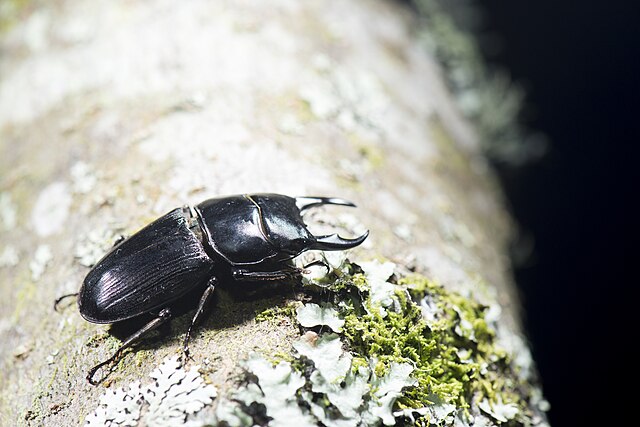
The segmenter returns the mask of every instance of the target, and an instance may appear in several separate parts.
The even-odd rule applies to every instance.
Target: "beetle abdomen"
[[[131,318],[164,306],[187,293],[210,277],[213,269],[213,262],[207,255],[200,240],[189,228],[187,217],[188,211],[179,208],[170,212],[144,228],[117,246],[95,265],[85,279],[78,300],[80,312],[85,319],[95,323],[110,323]]]

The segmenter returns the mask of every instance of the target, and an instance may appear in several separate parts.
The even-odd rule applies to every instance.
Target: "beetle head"
[[[295,198],[277,194],[253,194],[247,197],[260,208],[260,216],[266,239],[270,242],[284,255],[288,257],[296,256],[305,250],[327,250],[332,251],[349,249],[359,245],[367,238],[369,232],[353,239],[345,239],[336,234],[314,236],[308,229],[302,218],[302,214],[309,208],[328,204],[354,207],[354,203],[338,198],[310,197],[299,197]]]

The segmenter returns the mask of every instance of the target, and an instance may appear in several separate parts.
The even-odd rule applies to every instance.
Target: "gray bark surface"
[[[351,256],[364,259],[380,256],[415,269],[444,285],[489,304],[500,303],[504,327],[519,334],[518,305],[512,285],[506,248],[511,227],[496,181],[479,149],[475,134],[457,111],[435,63],[411,33],[416,28],[410,14],[397,4],[377,0],[251,2],[247,1],[118,1],[56,1],[24,12],[24,19],[1,34],[0,76],[0,425],[78,425],[96,406],[104,388],[90,386],[85,379],[87,370],[114,350],[107,326],[86,323],[71,303],[58,314],[51,307],[56,297],[78,289],[91,264],[109,248],[118,234],[130,234],[172,208],[219,195],[252,192],[340,196],[356,202],[358,210],[330,210],[348,230],[371,229],[369,240]],[[191,354],[212,373],[208,378],[223,394],[243,358],[255,348],[268,352],[287,351],[299,331],[290,325],[274,326],[253,320],[254,313],[270,306],[274,300],[238,301],[221,292],[212,313],[192,339]],[[109,380],[116,385],[147,376],[167,355],[178,354],[191,315],[174,320],[169,337],[142,345],[142,350],[126,355],[121,369]]]

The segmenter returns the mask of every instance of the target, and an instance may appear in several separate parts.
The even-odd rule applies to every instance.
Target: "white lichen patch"
[[[362,131],[373,137],[382,131],[377,124],[384,122],[385,113],[388,109],[389,101],[378,78],[373,74],[367,71],[361,70],[356,71],[342,68],[323,55],[315,60],[318,76],[300,87],[299,94],[300,98],[308,104],[313,115],[320,119],[335,119],[336,123],[346,131]]]
[[[85,419],[85,425],[88,427],[136,426],[140,417],[140,413],[142,404],[142,391],[139,382],[135,382],[126,387],[108,391],[100,397],[100,403],[97,409]]]
[[[435,301],[429,295],[425,295],[419,303],[421,310],[422,316],[426,322],[429,326],[433,326],[438,319],[440,312]]]
[[[72,188],[74,193],[79,194],[88,194],[95,186],[97,182],[97,177],[92,167],[84,162],[80,161],[71,166],[70,172],[72,179]]]
[[[231,427],[253,426],[253,420],[251,416],[243,410],[239,403],[235,400],[230,400],[222,397],[218,402],[215,412],[214,419],[218,422],[224,422]],[[255,395],[259,397],[260,390],[256,385]],[[243,403],[248,399],[242,399]],[[214,425],[216,423],[210,423]]]
[[[359,369],[356,373],[349,372],[342,383],[329,383],[319,371],[315,371],[311,374],[310,381],[312,384],[312,391],[315,393],[325,393],[328,399],[340,412],[343,417],[348,418],[356,417],[358,410],[363,405],[363,397],[369,392],[371,387],[368,383],[369,374],[369,370],[363,367]]]
[[[135,382],[126,387],[106,392],[100,399],[100,403],[97,409],[85,419],[86,426],[134,426],[141,425],[159,427],[183,425],[189,416],[196,413],[211,403],[217,395],[217,389],[212,385],[206,384],[198,372],[198,366],[192,367],[188,370],[184,370],[176,355],[164,360],[162,364],[150,374],[154,381],[150,384],[143,387],[139,382]]]
[[[277,427],[289,426],[294,419],[297,426],[316,426],[314,420],[297,404],[296,393],[306,383],[302,375],[292,370],[291,365],[287,362],[281,362],[274,367],[263,358],[254,354],[245,364],[246,368],[258,378],[259,390],[249,386],[245,392],[238,393],[235,397],[248,399],[247,403],[256,402],[265,405],[268,416],[272,419],[268,425]]]
[[[192,367],[187,371],[182,368],[177,356],[165,360],[150,376],[156,380],[144,390],[143,395],[145,401],[149,403],[149,407],[144,416],[145,425],[161,427],[170,427],[184,423],[188,415],[197,413],[206,406],[210,404],[217,395],[217,389],[212,385],[206,384],[200,375],[197,366]]]
[[[296,266],[301,269],[301,274],[304,285],[310,285],[322,287],[329,286],[330,282],[325,280],[332,274],[340,278],[344,273],[343,267],[346,266],[346,251],[314,251],[312,252],[307,252],[294,259]]]
[[[115,239],[115,235],[112,229],[108,227],[98,228],[92,229],[87,233],[81,236],[75,247],[74,256],[80,264],[86,267],[91,267],[105,254],[108,249],[112,247]]]
[[[534,364],[531,352],[523,337],[505,328],[497,328],[498,344],[508,352],[511,356],[518,375],[520,379],[525,380],[531,379],[534,370],[533,366]]]
[[[31,278],[35,281],[39,280],[43,274],[47,267],[53,259],[53,255],[50,246],[45,244],[43,244],[38,246],[30,263],[29,268],[31,272]]]
[[[304,126],[301,122],[295,115],[291,114],[285,114],[281,119],[278,125],[278,129],[283,133],[290,135],[302,135],[304,132]]]
[[[297,311],[297,319],[300,324],[305,327],[311,327],[325,325],[332,329],[335,332],[341,332],[344,324],[344,320],[340,318],[336,309],[330,306],[322,307],[317,304],[311,303],[298,308]]]
[[[269,426],[289,426],[294,419],[297,426],[317,426],[319,422],[328,427],[395,425],[395,417],[391,410],[395,402],[405,388],[415,385],[415,379],[411,378],[413,367],[406,363],[392,363],[387,373],[379,377],[375,373],[376,360],[369,360],[370,366],[361,366],[357,369],[353,368],[351,355],[342,349],[343,344],[335,333],[319,337],[314,332],[308,332],[295,345],[301,355],[312,361],[315,368],[307,378],[284,361],[275,366],[259,355],[253,354],[245,363],[245,368],[257,378],[257,383],[251,382],[236,389],[231,398],[219,401],[214,424],[226,423],[231,426],[250,426],[256,424],[245,410],[256,403],[264,405]],[[325,396],[317,400],[314,396]]]
[[[519,376],[527,370],[527,362],[521,368],[517,360],[524,343],[505,333],[509,340],[503,347],[492,341],[502,334],[493,328],[500,315],[499,308],[480,305],[456,293],[448,293],[430,281],[414,288],[393,263],[374,261],[355,264],[338,260],[330,263],[322,255],[324,275],[312,288],[318,283],[323,289],[314,288],[323,293],[348,291],[363,298],[365,305],[357,316],[370,316],[369,321],[385,323],[370,329],[348,312],[354,308],[346,301],[318,304],[308,303],[298,309],[296,319],[302,327],[328,326],[340,319],[346,321],[332,332],[318,333],[310,329],[293,343],[292,358],[275,366],[263,357],[253,356],[246,366],[251,375],[217,409],[215,423],[225,423],[232,426],[250,426],[259,423],[271,426],[287,425],[285,419],[299,419],[302,425],[323,425],[330,427],[396,425],[410,422],[445,427],[492,427],[512,423],[516,425],[544,425],[544,411],[549,406],[540,395],[528,403],[540,412],[530,414],[523,410],[522,402],[510,392],[518,378],[496,379],[497,372],[492,364],[501,360],[515,368]],[[447,354],[432,351],[426,362],[417,352],[415,358],[400,357],[390,360],[382,345],[393,346],[394,339],[383,332],[391,329],[418,328],[417,343],[406,352],[431,345],[428,339],[443,340],[437,335],[431,336],[430,325],[442,335],[442,330],[464,345],[445,349]],[[453,370],[469,373],[486,381],[481,387],[496,387],[485,394],[477,391],[463,391],[470,397],[461,404],[438,381],[438,377],[426,377],[428,370],[442,363],[444,357]],[[375,286],[382,289],[392,287],[387,295],[393,301],[386,309],[386,315],[371,312]],[[369,353],[362,350],[357,341],[360,336],[380,334],[380,352]],[[406,325],[396,316],[403,313],[414,314],[419,306],[427,325],[413,319]],[[466,387],[465,381],[473,380],[455,378],[447,387]],[[375,305],[382,306],[383,299],[377,299]],[[448,368],[445,364],[439,368],[441,373]],[[425,377],[433,384],[425,387]],[[333,280],[335,288],[325,284]],[[485,347],[482,351],[474,349],[481,345]]]
[[[455,405],[444,402],[435,395],[431,395],[429,398],[431,405],[420,408],[408,408],[394,412],[394,417],[404,417],[414,423],[418,418],[426,416],[433,421],[438,420],[443,421],[446,426],[453,424],[455,414],[457,409]]]
[[[308,193],[307,184],[332,180],[330,174],[319,166],[298,158],[293,159],[292,154],[284,149],[273,139],[265,137],[254,142],[260,145],[260,150],[247,150],[248,145],[257,137],[252,135],[250,126],[244,120],[232,119],[206,110],[189,114],[176,113],[165,116],[153,125],[150,136],[136,145],[143,155],[155,162],[171,165],[170,179],[165,183],[165,197],[170,196],[171,205],[163,206],[162,210],[172,207],[176,199],[195,204],[201,202],[204,195],[219,194],[238,194],[250,192],[275,192],[286,194],[303,194]],[[215,98],[215,104],[211,108],[224,111],[229,107],[223,103],[232,100],[221,96]],[[242,112],[237,115],[243,117],[251,114],[250,106],[241,105]],[[227,168],[210,168],[212,159],[228,166]],[[186,151],[184,141],[190,141]]]
[[[503,403],[501,399],[498,397],[498,403],[490,403],[486,398],[478,404],[479,408],[486,413],[492,417],[496,420],[502,422],[506,422],[514,418],[518,414],[519,410],[516,404],[510,403]]]
[[[395,285],[387,281],[394,274],[395,264],[390,262],[386,262],[382,263],[376,260],[373,261],[360,263],[360,265],[366,276],[371,288],[371,299],[373,303],[379,303],[381,306],[381,311],[384,316],[385,311],[382,307],[390,307],[393,303],[393,299],[396,288]]]
[[[470,339],[472,341],[476,341],[475,333],[473,324],[467,319],[464,312],[458,307],[454,306],[453,308],[456,312],[459,317],[459,323],[455,327],[455,333],[461,337]]]
[[[19,254],[17,250],[11,245],[7,245],[4,249],[0,254],[0,268],[5,267],[12,267],[17,265],[19,261]]]
[[[68,215],[72,200],[71,194],[67,184],[63,182],[54,182],[46,187],[39,195],[31,216],[31,222],[35,231],[39,236],[44,237],[55,234],[63,230]]]
[[[11,195],[3,191],[0,195],[0,222],[4,230],[8,230],[12,229],[16,226],[17,222],[17,210],[15,205],[11,199]]]
[[[342,349],[342,343],[338,335],[334,334],[327,334],[320,337],[313,332],[308,332],[292,345],[297,350],[300,355],[304,356],[313,362],[315,367],[328,383],[335,383],[344,379],[351,365],[352,358],[349,353],[345,353]]]
[[[377,381],[373,381],[376,387],[375,396],[381,398],[390,394],[391,393],[399,393],[405,386],[415,385],[415,380],[410,379],[410,375],[413,370],[413,366],[407,363],[392,363],[388,373]]]

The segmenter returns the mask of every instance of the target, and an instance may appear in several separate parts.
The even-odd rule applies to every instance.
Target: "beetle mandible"
[[[88,273],[78,294],[78,307],[83,318],[92,323],[109,324],[156,312],[156,317],[126,339],[110,358],[93,367],[87,375],[87,380],[95,386],[98,382],[93,377],[100,368],[115,361],[124,350],[147,334],[172,318],[172,305],[199,286],[204,289],[183,342],[183,352],[188,356],[188,345],[193,328],[209,302],[220,277],[224,276],[239,281],[282,280],[299,276],[301,270],[294,267],[292,259],[307,250],[345,250],[359,245],[368,237],[368,231],[355,239],[345,239],[336,234],[315,236],[308,230],[302,219],[302,213],[309,208],[326,204],[356,207],[345,199],[320,197],[292,197],[276,194],[245,194],[209,199],[193,207],[186,206],[172,210],[128,238],[117,243]]]

